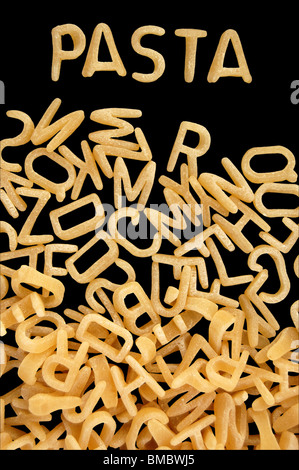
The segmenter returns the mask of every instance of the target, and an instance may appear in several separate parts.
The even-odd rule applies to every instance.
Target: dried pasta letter
[[[155,311],[150,300],[139,283],[135,282],[128,282],[116,289],[113,295],[113,303],[118,313],[124,317],[124,324],[129,331],[140,336],[144,334],[150,333],[154,325],[158,324],[160,321],[160,317]],[[129,294],[134,294],[138,302],[133,306],[129,308],[126,306],[125,299]],[[136,323],[139,317],[140,317],[146,313],[150,319],[145,325],[144,321],[142,327],[137,327]]]
[[[74,166],[65,159],[58,154],[54,152],[50,152],[45,148],[39,148],[34,150],[28,154],[25,160],[25,172],[30,181],[35,183],[51,193],[53,193],[56,195],[56,199],[60,202],[64,200],[67,190],[71,188],[75,182],[76,174]],[[68,175],[67,180],[61,183],[56,183],[43,176],[36,172],[33,168],[33,164],[34,160],[41,156],[45,156],[56,163],[62,167],[67,171]]]
[[[41,273],[35,269],[29,266],[23,265],[12,275],[12,287],[15,293],[21,297],[23,297],[32,292],[30,289],[28,289],[21,285],[23,283],[29,284],[35,287],[43,287],[47,290],[51,291],[53,293],[47,297],[43,297],[43,302],[47,308],[59,306],[63,300],[65,289],[64,285],[60,281],[56,279]]]
[[[178,159],[180,153],[186,154],[188,164],[189,176],[197,177],[197,158],[205,154],[209,149],[211,141],[210,135],[207,129],[203,126],[193,122],[183,121],[180,125],[179,130],[170,155],[167,166],[167,171],[172,172],[174,169]],[[199,137],[199,142],[197,146],[193,148],[184,144],[185,136],[188,131],[191,131],[197,133]]]
[[[9,247],[10,251],[15,251],[16,248],[18,244],[18,236],[16,231],[12,226],[12,225],[5,221],[0,220],[0,233],[5,233],[8,235],[9,241]]]
[[[253,249],[248,258],[248,265],[252,271],[262,272],[263,268],[260,264],[257,263],[257,259],[264,254],[268,254],[272,258],[275,263],[280,282],[280,288],[276,293],[272,294],[262,292],[258,295],[262,301],[268,303],[276,303],[282,301],[286,297],[290,290],[290,281],[286,269],[286,264],[283,256],[280,251],[275,248],[268,245],[261,245]]]
[[[87,341],[92,348],[108,357],[112,360],[116,362],[121,362],[125,357],[128,353],[133,345],[133,340],[132,335],[129,331],[122,327],[107,319],[101,315],[95,314],[86,314],[82,320],[77,330],[76,335],[77,339],[81,341]],[[88,332],[88,328],[93,322],[102,326],[108,330],[123,338],[125,342],[124,343],[120,350],[119,350],[107,343],[95,337],[95,336]]]
[[[224,158],[220,161],[235,184],[231,183],[225,179],[217,175],[210,173],[201,173],[198,179],[199,183],[226,209],[230,212],[236,213],[238,209],[233,200],[226,195],[224,191],[228,192],[245,202],[252,202],[254,198],[254,195],[246,180],[229,158]]]
[[[294,208],[290,208],[268,209],[263,203],[262,198],[265,193],[271,193],[288,194],[298,196],[299,185],[283,183],[274,183],[263,183],[257,190],[254,197],[254,204],[258,211],[263,215],[271,218],[276,217],[284,217],[295,218],[299,216],[299,207]]]
[[[5,170],[6,169],[1,169],[1,178],[0,182],[1,190],[1,200],[6,209],[12,217],[17,218],[19,215],[17,210],[23,211],[27,209],[27,205],[19,195],[14,187],[12,183],[15,183],[21,186],[28,187],[33,187],[33,182],[29,179],[27,179],[16,174]]]
[[[249,240],[245,236],[242,231],[246,225],[250,222],[255,224],[266,232],[269,232],[271,228],[269,224],[263,219],[254,211],[235,197],[231,195],[230,199],[233,204],[238,208],[236,209],[244,214],[242,216],[234,225],[225,218],[218,214],[214,214],[212,218],[233,241],[240,249],[246,253],[250,253],[253,249],[253,246]]]
[[[212,63],[207,78],[208,82],[215,83],[221,77],[242,77],[243,81],[247,83],[252,83],[252,78],[250,74],[242,46],[238,33],[235,30],[229,29],[223,33],[221,37]],[[228,45],[231,40],[236,56],[238,63],[239,67],[224,67],[224,61]]]
[[[70,275],[79,283],[86,283],[90,282],[94,279],[106,269],[115,262],[119,254],[119,250],[116,242],[104,231],[101,231],[93,237],[82,247],[74,254],[69,258],[65,262],[67,269]],[[108,247],[108,251],[102,256],[98,259],[88,268],[82,273],[79,273],[78,269],[75,266],[75,262],[85,253],[100,240],[103,240]]]
[[[84,159],[84,161],[78,158],[67,146],[63,145],[59,147],[59,151],[70,163],[79,168],[79,172],[76,177],[72,191],[71,198],[75,200],[77,199],[81,191],[82,187],[87,175],[89,175],[93,182],[96,189],[100,191],[103,187],[102,180],[98,170],[94,156],[87,141],[81,141],[81,147]]]
[[[42,353],[55,346],[57,342],[57,337],[60,329],[64,329],[69,337],[73,336],[74,332],[73,328],[66,324],[63,318],[58,314],[47,310],[43,316],[34,315],[21,322],[16,329],[16,341],[19,347],[30,353]],[[56,328],[43,336],[35,336],[32,340],[29,333],[33,327],[43,320],[53,323],[56,327]]]
[[[19,111],[11,110],[6,113],[7,116],[12,118],[17,119],[23,122],[23,129],[21,133],[15,137],[11,138],[4,139],[0,141],[0,157],[1,169],[3,169],[12,172],[19,172],[22,170],[22,166],[16,163],[12,163],[8,162],[3,159],[2,154],[4,148],[9,147],[13,147],[26,144],[30,141],[32,134],[34,130],[34,124],[31,119],[26,113]]]
[[[53,55],[52,62],[51,77],[53,81],[58,81],[60,76],[61,64],[62,60],[71,60],[75,59],[81,55],[85,48],[86,43],[86,39],[84,34],[81,29],[77,26],[73,24],[66,24],[62,25],[59,25],[53,28],[51,33],[52,35],[52,39]],[[66,35],[66,34],[71,36],[72,41],[74,46],[72,50],[62,50],[62,36]]]
[[[71,389],[77,377],[79,370],[84,362],[86,361],[87,353],[89,346],[89,342],[82,342],[80,345],[78,350],[74,356],[69,353],[68,348],[68,344],[67,331],[63,329],[59,329],[57,333],[57,352],[46,359],[42,367],[42,375],[45,382],[55,390],[63,392],[69,392]],[[65,380],[58,379],[59,373],[57,374],[56,370],[58,366],[61,366],[67,370]]]
[[[107,24],[103,23],[99,23],[95,28],[92,36],[85,63],[81,74],[85,77],[91,77],[97,71],[115,71],[121,76],[126,76],[126,70],[121,59],[117,49],[115,43],[111,30]],[[98,60],[99,47],[103,35],[105,39],[112,60],[104,62]]]
[[[153,61],[154,65],[154,72],[146,74],[134,72],[132,76],[135,80],[146,83],[155,81],[163,75],[165,68],[165,61],[162,55],[156,51],[152,49],[143,47],[141,44],[141,40],[144,35],[151,34],[161,36],[165,34],[165,30],[160,27],[151,25],[147,25],[139,28],[135,30],[132,36],[131,41],[132,47],[139,55],[145,56],[149,58]]]
[[[277,182],[286,180],[294,183],[297,179],[297,175],[294,170],[295,164],[295,157],[291,151],[285,147],[281,146],[268,146],[266,147],[259,147],[253,148],[247,151],[244,155],[242,159],[241,164],[242,170],[246,178],[250,181],[254,183],[264,183]],[[252,158],[257,155],[261,157],[262,155],[266,155],[269,154],[281,154],[286,158],[287,162],[286,166],[282,170],[266,172],[257,172],[252,169],[250,163]]]
[[[96,193],[92,193],[75,201],[51,211],[50,214],[50,218],[54,232],[60,239],[65,240],[70,240],[76,238],[85,234],[95,229],[97,224],[103,221],[104,216],[105,217],[101,201]],[[94,217],[83,222],[77,224],[67,229],[63,229],[59,220],[61,217],[89,204],[94,204],[95,213]]]
[[[105,108],[93,111],[90,116],[90,119],[100,124],[108,126],[113,126],[114,128],[105,129],[92,132],[88,136],[90,140],[99,144],[104,145],[120,147],[130,150],[138,150],[139,144],[129,141],[123,140],[119,138],[134,133],[134,126],[126,120],[121,118],[137,118],[142,116],[142,111],[137,109],[125,108]]]
[[[154,182],[156,166],[155,162],[151,161],[146,164],[140,173],[133,187],[132,186],[127,166],[122,158],[118,157],[116,160],[114,168],[114,204],[117,210],[122,207],[122,182],[127,199],[131,202],[135,200],[139,194],[138,205],[139,210],[144,207],[149,197]]]
[[[32,143],[37,146],[42,144],[52,138],[52,139],[47,145],[47,151],[52,152],[68,138],[80,125],[84,119],[84,112],[78,110],[66,115],[53,123],[51,123],[61,104],[61,100],[56,97],[50,105],[35,128],[31,138]]]
[[[51,234],[37,235],[32,235],[31,231],[39,215],[47,203],[51,196],[49,192],[44,190],[32,188],[20,187],[22,188],[17,188],[17,193],[23,196],[37,198],[37,201],[31,212],[23,225],[21,230],[18,236],[18,241],[23,245],[31,245],[44,244],[52,242],[54,238]]]
[[[197,29],[186,29],[175,29],[175,35],[179,37],[185,37],[186,40],[185,45],[185,59],[184,78],[187,83],[191,83],[193,80],[195,71],[196,59],[196,54],[198,38],[203,38],[207,36],[207,32],[203,30]]]

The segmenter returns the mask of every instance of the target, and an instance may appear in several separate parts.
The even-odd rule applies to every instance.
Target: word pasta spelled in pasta
[[[127,75],[127,71],[123,62],[110,27],[104,23],[98,23],[94,29],[88,49],[82,71],[82,77],[92,77],[95,72],[112,71],[123,77]],[[207,81],[211,83],[217,82],[220,77],[241,77],[245,83],[251,83],[252,79],[238,33],[232,29],[228,29],[221,36],[207,76]],[[61,74],[61,66],[63,61],[75,60],[82,55],[86,48],[86,37],[81,28],[74,24],[63,24],[52,28],[52,60],[51,77],[53,81],[58,81]],[[142,83],[151,83],[163,76],[166,66],[165,58],[161,53],[151,48],[142,46],[141,42],[145,36],[164,36],[166,32],[164,28],[152,25],[145,25],[136,29],[131,38],[131,46],[135,53],[152,61],[153,71],[149,73],[137,72],[132,72],[132,79]],[[198,29],[181,28],[174,31],[174,35],[185,40],[184,80],[188,83],[194,81],[198,44],[198,40],[207,37],[207,31]],[[224,61],[228,46],[231,41],[235,54],[237,67],[224,67]],[[107,61],[99,60],[99,50],[103,40],[107,46],[111,60]],[[65,50],[62,46],[62,40],[64,36],[70,37],[72,42],[72,49]]]

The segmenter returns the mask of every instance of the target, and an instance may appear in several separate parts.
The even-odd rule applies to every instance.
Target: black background
[[[142,117],[133,122],[142,129],[150,147],[157,166],[156,182],[149,202],[164,202],[162,188],[157,181],[163,173],[179,182],[179,162],[174,172],[168,174],[166,170],[167,162],[181,122],[190,121],[206,126],[211,136],[211,145],[207,154],[198,159],[199,172],[207,171],[228,177],[220,162],[223,157],[229,157],[239,169],[242,157],[249,148],[261,146],[283,145],[296,155],[298,150],[298,118],[299,106],[291,103],[291,82],[299,78],[298,55],[298,11],[292,2],[284,2],[283,6],[271,2],[223,4],[200,2],[150,3],[86,2],[78,4],[70,2],[9,5],[1,19],[0,38],[0,78],[5,84],[5,105],[0,105],[0,139],[12,137],[21,131],[19,123],[5,116],[7,110],[16,109],[26,112],[36,124],[55,97],[63,100],[56,118],[78,109],[85,110],[85,120],[77,131],[66,143],[80,159],[80,143],[98,126],[88,118],[93,110],[109,107],[135,108],[142,110]],[[239,34],[253,83],[244,83],[241,78],[221,78],[215,83],[207,83],[207,77],[221,34],[228,29],[235,29]],[[118,76],[116,72],[97,72],[87,79],[81,74],[93,30],[99,22],[108,24],[127,72],[125,77]],[[86,49],[78,59],[62,63],[61,74],[58,83],[51,80],[52,45],[50,32],[54,26],[71,22],[80,27],[86,36]],[[145,25],[156,25],[165,29],[165,36],[146,36],[141,44],[159,51],[165,57],[166,71],[155,83],[139,83],[131,77],[133,72],[152,73],[152,62],[134,52],[131,46],[131,36],[136,29]],[[185,40],[174,35],[177,28],[195,28],[207,31],[207,38],[199,39],[194,80],[191,84],[184,81]],[[68,279],[65,307],[75,308],[84,301],[85,286],[76,286]],[[149,294],[150,263],[142,258],[133,260],[137,277]],[[271,306],[281,323],[290,325],[289,307],[296,298],[296,293],[290,293],[284,303]],[[30,144],[17,149],[6,148],[2,157],[9,161],[22,163],[34,146]],[[229,255],[228,274],[232,276],[250,273],[245,262],[241,264],[239,257]],[[104,188],[99,194],[102,202],[113,202],[113,187],[111,182],[103,176]],[[296,255],[293,249],[286,259],[292,286],[298,281],[293,274],[292,263]],[[28,215],[23,213],[14,221],[2,210],[2,218],[20,228]],[[142,162],[125,161],[131,173],[137,176],[143,166]],[[280,222],[272,234],[282,241],[289,235]],[[229,51],[225,66],[237,66],[234,54]],[[270,281],[268,293],[277,291],[277,280],[274,275]],[[43,225],[41,233],[48,233],[46,224],[51,228],[48,219],[38,222]],[[89,194],[91,182],[86,181],[81,195]],[[47,209],[59,207],[53,195]],[[162,280],[165,288],[175,282],[165,276]],[[8,250],[6,238],[1,236],[2,251]],[[108,60],[104,46],[98,59]],[[78,241],[79,248],[91,237],[87,236]],[[173,248],[163,244],[163,252]],[[128,260],[128,254],[121,251]],[[36,225],[34,233],[39,233]]]

